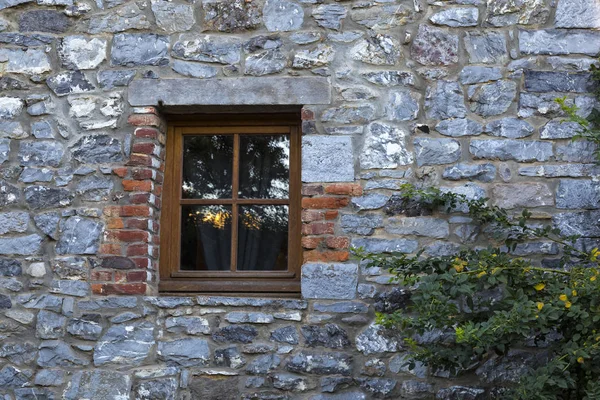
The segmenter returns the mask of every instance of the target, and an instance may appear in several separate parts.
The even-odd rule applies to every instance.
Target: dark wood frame
[[[301,119],[298,113],[281,114],[238,115],[224,114],[214,114],[210,116],[169,118],[166,145],[165,170],[163,187],[160,234],[160,273],[159,292],[185,292],[263,294],[300,293],[300,269],[302,257],[301,238],[301,177],[300,173],[301,161]],[[288,271],[179,271],[180,234],[181,220],[180,215],[181,205],[188,204],[284,204],[289,206],[288,247]],[[237,188],[239,173],[239,135],[234,135],[233,186],[233,200],[203,200],[181,199],[181,186],[183,136],[189,134],[237,134],[261,134],[278,133],[290,135],[290,189],[289,200],[271,199],[255,200],[237,199]],[[237,223],[233,212],[232,229],[232,238],[236,237]],[[232,246],[232,265],[236,262],[235,254],[238,246]]]

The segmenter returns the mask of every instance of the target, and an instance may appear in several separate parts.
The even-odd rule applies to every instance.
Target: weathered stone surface
[[[391,372],[397,373],[402,372],[410,374],[416,376],[420,378],[425,378],[427,375],[427,367],[421,362],[417,360],[411,360],[415,363],[413,368],[410,367],[411,356],[407,354],[399,354],[391,358],[389,362],[389,368]]]
[[[355,264],[342,264],[334,263],[330,264],[310,263],[305,263],[302,268],[301,284],[303,297],[308,299],[312,298],[329,299],[350,299],[355,298],[358,276],[358,266]]]
[[[417,95],[407,90],[391,91],[386,109],[387,119],[394,121],[407,121],[416,119],[419,111],[420,96]]]
[[[159,342],[157,350],[158,357],[169,365],[192,366],[197,366],[206,365],[210,358],[210,353],[207,342],[206,340],[191,338],[186,338],[167,342]]]
[[[268,373],[274,370],[279,366],[281,362],[281,358],[274,354],[267,354],[256,357],[246,368],[246,372],[250,374],[259,375],[263,375]]]
[[[292,63],[292,68],[304,69],[327,66],[333,59],[335,54],[333,47],[324,44],[320,44],[311,50],[299,50],[294,56]]]
[[[600,208],[600,185],[597,181],[591,180],[583,180],[561,179],[556,190],[556,207],[563,209],[591,209]]]
[[[3,43],[9,45],[25,47],[31,47],[42,46],[50,44],[55,39],[51,36],[38,34],[26,35],[21,34],[17,33],[0,33],[0,43]]]
[[[435,119],[462,118],[466,117],[466,108],[464,102],[463,92],[457,82],[442,81],[438,81],[435,87],[428,87],[426,96],[425,105],[428,118]]]
[[[150,28],[150,23],[145,14],[135,2],[125,4],[121,7],[111,10],[104,14],[98,14],[90,18],[87,32],[91,34],[96,34],[104,32],[111,33],[122,32],[131,29],[137,29],[141,30]]]
[[[408,133],[392,126],[376,122],[371,124],[367,128],[366,135],[361,153],[359,158],[362,169],[381,168],[396,168],[400,165],[405,165],[412,164],[413,160],[412,156],[406,146],[405,139]]]
[[[85,177],[77,184],[76,193],[80,195],[83,200],[90,201],[99,201],[106,200],[113,187],[113,182],[110,178],[104,177],[100,177],[96,175],[90,175]]]
[[[559,116],[566,116],[562,112],[557,102],[556,103],[557,94],[551,93],[520,93],[519,106],[518,116],[525,118],[535,115],[553,118]],[[566,99],[566,104],[570,106],[575,104],[578,108],[577,115],[584,117],[587,117],[591,112],[593,108],[594,102],[593,98],[580,95],[573,100],[571,99]]]
[[[546,30],[519,30],[519,47],[522,54],[566,55],[571,54],[584,54],[594,56],[600,51],[600,32],[594,31],[588,31]]]
[[[442,389],[437,392],[436,397],[437,400],[480,400],[484,399],[485,391],[484,389],[475,387],[456,386],[452,386],[447,388]]]
[[[219,329],[212,334],[212,337],[214,341],[229,343],[227,342],[240,343],[251,343],[255,339],[259,332],[253,326],[247,325],[230,325]]]
[[[244,323],[265,324],[272,323],[274,320],[273,316],[269,314],[258,312],[247,312],[236,311],[228,313],[224,316],[226,320],[231,323]]]
[[[556,145],[556,161],[575,162],[583,162],[588,163],[595,162],[597,159],[594,153],[598,146],[593,143],[586,141],[577,141],[564,144]]]
[[[41,251],[43,238],[35,233],[30,235],[22,236],[6,237],[0,238],[0,254],[5,255],[32,255],[37,254]]]
[[[558,28],[600,28],[600,3],[596,0],[559,0],[557,6],[554,26]]]
[[[27,384],[32,374],[31,370],[24,370],[18,369],[10,365],[5,365],[0,371],[0,387],[7,388],[15,388],[22,387]]]
[[[10,184],[4,180],[0,180],[0,206],[3,207],[17,202],[21,197],[20,190],[16,187]]]
[[[469,91],[469,98],[471,105],[471,111],[484,117],[499,115],[507,111],[516,97],[516,83],[512,81],[503,80],[495,82],[481,85]]]
[[[179,36],[178,40],[173,46],[172,52],[173,56],[184,60],[226,64],[234,64],[240,62],[241,42],[236,39],[223,38],[215,36],[199,36],[184,34]]]
[[[520,350],[510,350],[506,356],[502,357],[496,357],[488,360],[476,370],[476,374],[486,383],[505,384],[511,382],[518,382],[522,376],[530,373],[533,369],[545,364],[544,355],[543,354],[536,356],[535,354]]]
[[[363,210],[372,210],[377,209],[382,207],[386,204],[389,199],[389,196],[383,194],[375,193],[370,193],[363,196],[358,197],[354,197],[351,199],[351,203],[358,211]]]
[[[553,152],[551,143],[539,141],[509,140],[472,140],[469,149],[474,158],[482,159],[513,160],[520,162],[546,161],[552,156]]]
[[[453,27],[462,27],[477,26],[479,15],[478,9],[474,7],[470,7],[468,8],[451,8],[438,12],[430,17],[429,20],[436,25],[443,25]]]
[[[66,72],[63,72],[50,77],[46,81],[48,87],[58,96],[62,96],[70,94],[84,93],[92,91],[96,89],[92,83],[84,73],[80,71],[70,71]]]
[[[465,179],[472,180],[478,180],[484,182],[490,182],[494,180],[496,175],[496,168],[492,163],[478,164],[470,164],[460,163],[455,165],[445,168],[443,174],[443,178],[449,180],[461,180]]]
[[[70,19],[60,12],[52,10],[29,10],[21,14],[19,20],[19,32],[45,32],[57,34],[66,32],[71,25]]]
[[[341,27],[342,20],[346,18],[347,12],[346,7],[340,4],[323,4],[313,9],[312,16],[315,20],[318,25],[324,28],[339,30]]]
[[[516,183],[514,184],[509,184],[495,185],[493,188],[493,193],[496,205],[504,208],[531,207],[545,206],[554,204],[553,194],[546,184],[536,183]]]
[[[361,61],[364,63],[376,65],[393,65],[397,63],[401,55],[400,50],[400,46],[398,42],[390,36],[379,34],[380,35],[371,36],[356,43],[350,51],[350,56],[355,60]]]
[[[387,220],[385,230],[389,233],[397,235],[409,235],[424,236],[438,238],[444,238],[449,236],[449,226],[446,220],[430,217],[392,217]]]
[[[424,65],[450,65],[458,62],[459,40],[457,35],[452,34],[445,30],[429,26],[425,24],[420,24],[417,34],[411,46],[411,55],[414,60]]]
[[[383,227],[383,219],[381,215],[373,214],[356,215],[352,214],[343,214],[340,219],[340,226],[344,233],[352,233],[360,235],[371,235],[377,227],[378,228]]]
[[[240,378],[235,376],[201,376],[197,377],[194,377],[190,380],[189,385],[191,399],[211,399],[236,400],[240,399],[240,395],[239,384]],[[241,399],[261,399],[261,397],[255,396],[245,396]],[[266,399],[270,397],[262,397]]]
[[[91,69],[95,68],[106,59],[106,54],[107,44],[106,40],[95,38],[89,39],[83,36],[66,36],[61,42],[58,52],[63,64],[66,68],[80,70]]]
[[[292,372],[302,373],[302,372],[320,375],[338,374],[343,375],[350,375],[352,371],[352,357],[345,353],[335,352],[316,352],[302,351],[288,358],[285,368]]]
[[[397,351],[399,346],[397,340],[386,335],[382,327],[379,325],[372,324],[356,337],[356,349],[366,355],[380,353]]]
[[[29,219],[29,214],[25,212],[0,212],[0,235],[13,232],[24,232],[27,230]]]
[[[352,239],[352,246],[358,248],[363,247],[367,252],[376,253],[392,253],[396,252],[405,253],[412,253],[416,251],[418,246],[418,241],[407,239],[390,239],[362,238]]]
[[[85,357],[81,356],[75,352],[73,350],[70,345],[58,340],[43,341],[39,347],[39,351],[37,360],[37,364],[42,367],[80,367],[89,365],[90,361]]]
[[[28,186],[24,191],[26,202],[30,209],[36,210],[46,208],[65,207],[71,204],[74,196],[69,190],[60,188],[54,188],[46,186],[34,185],[36,186]]]
[[[95,366],[99,366],[107,364],[128,365],[139,365],[149,356],[150,351],[154,344],[154,339],[153,334],[154,328],[152,324],[148,322],[142,322],[140,323],[114,325],[109,328],[96,344],[94,348],[93,357]],[[161,350],[159,343],[159,355]],[[188,350],[192,353],[192,348]]]
[[[214,358],[216,366],[224,366],[230,368],[238,369],[246,364],[246,359],[242,356],[237,347],[230,347],[223,349],[216,349],[215,352]]]
[[[457,118],[455,119],[444,120],[437,124],[435,128],[440,134],[447,136],[455,137],[470,136],[475,136],[481,134],[483,129],[483,126],[474,120],[468,119]]]
[[[526,121],[510,117],[509,117],[498,120],[492,121],[485,126],[485,132],[493,136],[504,137],[511,139],[516,139],[531,136],[535,129]]]
[[[587,73],[558,72],[554,71],[541,71],[525,70],[525,89],[530,92],[568,92],[585,93],[593,90],[593,83],[591,79],[591,75]]]
[[[263,10],[263,18],[265,26],[268,31],[292,31],[297,30],[302,26],[304,18],[304,10],[300,5],[292,1],[286,0],[267,0],[264,5]]]
[[[424,398],[430,398],[434,392],[433,385],[428,383],[419,381],[411,380],[407,380],[402,383],[400,391],[403,397]]]
[[[411,86],[415,84],[415,76],[410,72],[401,71],[393,70],[387,71],[374,71],[363,73],[362,76],[368,81],[374,84],[387,87],[394,86],[402,86],[407,85]]]
[[[50,311],[42,310],[37,314],[36,331],[36,337],[43,339],[57,339],[63,337],[65,333],[65,328],[66,318],[63,316]]]
[[[201,3],[205,14],[204,20],[205,29],[226,32],[240,32],[257,28],[262,23],[262,11],[260,8],[261,3],[246,2],[239,0],[205,0]]]
[[[293,374],[285,373],[278,373],[273,375],[273,386],[278,389],[282,390],[299,392],[303,392],[311,389],[315,387],[308,378],[301,376]]]
[[[131,385],[131,378],[126,374],[110,371],[106,371],[97,369],[92,371],[79,371],[74,373],[70,383],[64,391],[63,398],[67,400],[88,399],[98,399],[102,398],[107,399],[125,399],[129,398]]]
[[[285,326],[271,331],[270,335],[270,339],[277,342],[290,344],[295,345],[299,343],[299,337],[297,329],[293,326]]]
[[[99,240],[105,225],[102,222],[88,218],[83,218],[78,216],[74,216],[60,222],[59,229],[59,239],[56,248],[57,254],[95,254],[98,250]]]
[[[494,67],[471,66],[465,66],[460,73],[459,78],[460,83],[464,85],[467,84],[481,83],[498,80],[502,78],[502,73],[499,67]]]
[[[305,325],[301,327],[301,332],[307,346],[310,347],[314,347],[321,346],[334,349],[341,349],[347,347],[351,344],[348,338],[347,332],[339,326],[335,324],[328,324],[323,327],[312,325]]]
[[[174,378],[165,378],[161,379],[155,379],[136,383],[133,388],[133,392],[136,400],[175,400],[178,386],[178,381]]]
[[[20,261],[15,259],[11,259],[2,257],[0,260],[0,276],[8,277],[19,276],[22,274],[22,265]]]
[[[165,325],[168,332],[179,333],[184,333],[189,335],[208,334],[210,333],[210,326],[208,320],[204,318],[196,316],[183,316],[177,317],[166,318]]]
[[[118,34],[113,37],[111,52],[111,65],[131,67],[135,66],[150,65],[160,66],[168,64],[168,48],[169,42],[168,37],[154,34]],[[173,49],[175,53],[176,43]]]
[[[464,41],[466,49],[469,55],[469,59],[471,63],[499,64],[504,63],[508,60],[508,56],[506,40],[503,32],[487,32],[483,33],[479,32],[468,32]]]
[[[416,159],[419,166],[427,165],[446,164],[458,161],[461,155],[461,150],[460,143],[453,139],[442,139],[424,138],[420,137],[414,139],[414,146]]]
[[[61,143],[53,141],[21,141],[19,145],[19,151],[18,155],[21,166],[48,166],[57,167],[60,163],[65,153],[63,145]]]
[[[276,49],[272,50],[267,50],[255,53],[246,58],[244,73],[247,75],[260,76],[277,73],[283,70],[287,64],[287,57],[280,51]]]
[[[81,137],[72,147],[72,156],[79,161],[92,164],[108,163],[120,161],[123,157],[121,150],[121,144],[119,140],[108,135],[92,135]]]
[[[555,214],[552,218],[553,225],[559,229],[563,235],[579,235],[585,237],[600,237],[600,211],[589,211],[575,212],[571,211],[562,213]]]
[[[180,32],[190,30],[195,23],[194,10],[193,6],[185,4],[172,3],[161,0],[153,0],[151,3],[151,8],[157,24],[159,28],[169,33]],[[207,3],[203,3],[204,6]]]
[[[581,127],[578,123],[574,122],[565,121],[559,120],[552,120],[547,123],[540,131],[540,139],[567,139],[571,138],[581,131]]]
[[[346,182],[354,180],[354,165],[352,161],[352,138],[345,136],[304,136],[302,148],[302,182]]]
[[[136,72],[135,70],[106,70],[98,72],[97,77],[98,83],[100,87],[107,90],[111,89],[115,87],[126,86],[132,81],[135,76]]]

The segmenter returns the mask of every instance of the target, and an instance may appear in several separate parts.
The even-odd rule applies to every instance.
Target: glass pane
[[[182,206],[181,257],[180,270],[229,271],[231,266],[231,206],[209,205],[211,206]]]
[[[289,197],[289,151],[290,147],[289,136],[283,135],[240,135],[240,181],[239,194],[240,198],[279,199],[285,199]]]
[[[183,141],[182,198],[207,199],[232,198],[232,175],[233,153],[233,135],[205,135],[193,136],[185,135]]]
[[[238,253],[237,270],[243,270],[262,271],[287,270],[288,258],[288,206],[273,206],[240,206],[238,237]]]

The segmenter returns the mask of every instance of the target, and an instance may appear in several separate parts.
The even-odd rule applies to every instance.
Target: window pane
[[[211,206],[182,206],[181,257],[180,270],[186,270],[229,271],[231,266],[231,206],[209,205]]]
[[[208,199],[232,198],[232,175],[233,153],[233,135],[204,135],[194,136],[184,135],[183,140],[183,147],[182,198]]]
[[[263,271],[286,270],[288,262],[288,206],[240,206],[238,230],[238,253],[237,270]]]
[[[289,153],[290,145],[289,136],[283,135],[240,135],[240,178],[239,197],[244,198],[263,198],[285,199],[289,197]]]

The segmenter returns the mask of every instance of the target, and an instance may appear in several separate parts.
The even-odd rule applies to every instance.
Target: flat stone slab
[[[149,106],[156,105],[160,102],[165,106],[218,105],[304,105],[329,104],[331,100],[330,84],[326,78],[319,77],[267,78],[257,77],[253,78],[246,77],[242,78],[216,79],[206,80],[190,79],[134,80],[129,87],[129,103],[133,106]]]

